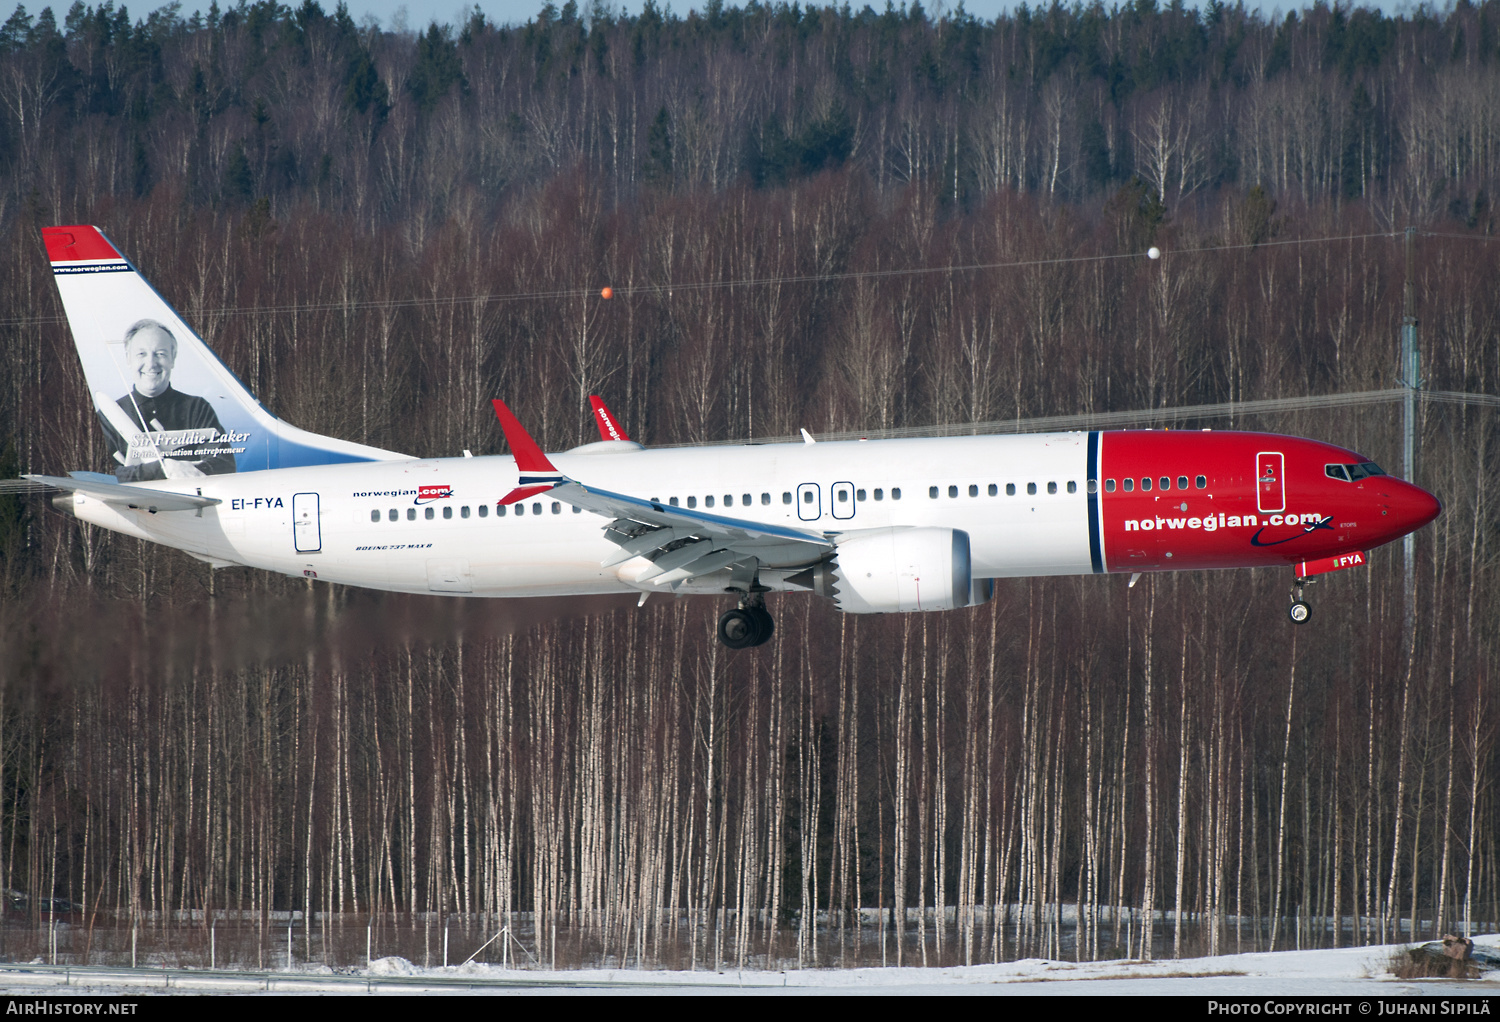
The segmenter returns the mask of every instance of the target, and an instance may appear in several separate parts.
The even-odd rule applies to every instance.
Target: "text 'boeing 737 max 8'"
[[[27,478],[57,489],[54,506],[104,528],[180,549],[215,566],[246,565],[297,576],[400,592],[515,597],[624,593],[731,594],[738,602],[719,619],[719,637],[734,649],[759,645],[773,633],[763,594],[811,590],[851,613],[938,611],[981,604],[1001,577],[1283,566],[1293,574],[1291,619],[1308,620],[1301,587],[1314,575],[1364,564],[1367,551],[1422,527],[1439,515],[1439,501],[1350,450],[1313,440],[1250,432],[1103,431],[762,445],[647,450],[630,439],[597,397],[593,401],[602,440],[553,455],[544,453],[500,400],[494,403],[512,455],[423,459],[305,432],[271,415],[98,229],[77,225],[44,229],[45,244],[112,459],[107,471]]]

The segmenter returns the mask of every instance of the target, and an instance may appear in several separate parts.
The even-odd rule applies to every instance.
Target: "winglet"
[[[601,398],[595,395],[590,395],[590,401],[602,441],[626,441],[630,439],[619,425]]]
[[[563,477],[501,399],[493,399],[492,404],[515,459],[519,475],[519,485],[498,502],[502,505],[512,504],[546,491],[563,482]]]

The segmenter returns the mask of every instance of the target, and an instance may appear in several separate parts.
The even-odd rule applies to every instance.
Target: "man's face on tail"
[[[172,337],[165,329],[158,326],[147,326],[136,332],[129,340],[126,347],[126,361],[135,390],[144,397],[155,397],[162,393],[169,385],[176,354],[176,345]]]

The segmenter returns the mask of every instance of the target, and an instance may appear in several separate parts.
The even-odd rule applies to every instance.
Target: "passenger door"
[[[830,509],[834,518],[842,520],[852,519],[856,511],[856,495],[852,483],[846,482],[836,482],[830,486]]]
[[[820,487],[815,483],[803,483],[798,486],[796,496],[799,519],[806,521],[816,521],[822,516]]]
[[[321,552],[321,543],[319,497],[318,493],[298,493],[293,496],[292,505],[295,550],[299,553]]]
[[[1258,510],[1263,513],[1284,511],[1286,506],[1284,483],[1284,458],[1282,452],[1259,452],[1256,461],[1257,494]]]

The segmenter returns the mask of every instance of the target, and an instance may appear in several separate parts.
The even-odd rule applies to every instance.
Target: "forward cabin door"
[[[295,550],[299,553],[321,552],[321,543],[319,501],[319,493],[298,493],[293,496],[292,507]]]
[[[1259,452],[1257,456],[1256,468],[1258,510],[1263,513],[1284,511],[1286,506],[1284,482],[1284,458],[1282,452]]]

